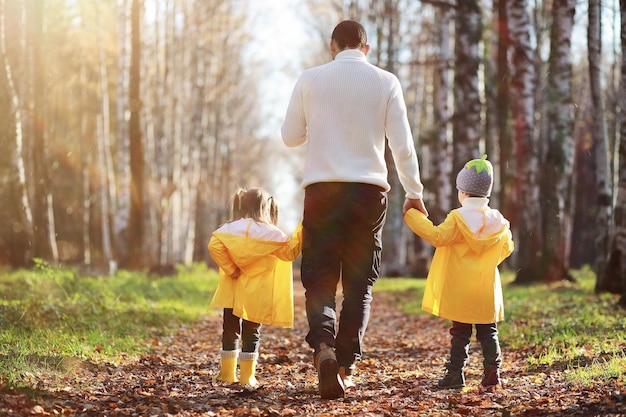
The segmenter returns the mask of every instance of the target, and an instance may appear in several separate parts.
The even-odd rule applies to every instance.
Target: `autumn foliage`
[[[549,340],[553,330],[544,323],[531,323],[528,317],[511,317],[509,327],[502,330],[503,366],[503,386],[486,393],[479,387],[482,369],[480,346],[473,340],[470,353],[471,362],[466,372],[468,386],[461,390],[436,390],[436,381],[442,374],[449,347],[448,322],[425,314],[406,313],[407,306],[418,304],[419,291],[375,291],[372,318],[365,339],[365,358],[359,363],[356,376],[357,390],[350,392],[344,399],[328,401],[319,399],[311,353],[304,340],[307,328],[302,285],[296,281],[295,308],[296,321],[294,330],[264,326],[257,376],[262,385],[256,390],[214,381],[219,365],[221,318],[216,314],[181,326],[172,337],[164,334],[151,340],[148,353],[112,361],[74,360],[61,377],[54,378],[44,373],[33,375],[32,386],[25,388],[1,388],[0,393],[0,415],[25,416],[348,416],[626,416],[626,380],[624,374],[587,382],[571,378],[574,368],[592,366],[607,359],[581,349],[579,357],[566,363],[554,362],[544,365],[528,360],[545,347],[536,342],[522,343],[510,340],[508,334],[520,334],[518,327],[529,326]],[[561,310],[558,314],[575,314],[576,304],[569,311]],[[616,342],[624,349],[626,343],[623,338]],[[551,314],[546,307],[546,318]]]

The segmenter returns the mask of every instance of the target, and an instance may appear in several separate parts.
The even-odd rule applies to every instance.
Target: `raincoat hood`
[[[495,245],[499,246],[504,236],[509,230],[509,223],[498,210],[488,208],[488,199],[471,197],[464,200],[461,208],[452,211],[449,215],[453,218],[460,233],[469,248],[478,255],[482,255],[489,250]]]
[[[214,232],[213,236],[221,241],[227,250],[234,263],[242,269],[266,257],[282,247],[288,239],[288,236],[274,226],[265,224],[260,224],[251,219],[241,219],[224,225]]]

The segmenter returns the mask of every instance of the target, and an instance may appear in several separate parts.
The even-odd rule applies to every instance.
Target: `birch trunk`
[[[108,265],[112,260],[112,250],[109,225],[109,198],[107,192],[107,178],[106,173],[107,167],[105,155],[106,141],[105,137],[104,118],[102,115],[97,115],[96,120],[97,163],[99,180],[99,184],[100,218],[100,227],[102,242],[103,261]]]
[[[620,299],[620,305],[626,308],[626,116],[622,110],[620,124],[619,161],[619,182],[615,214],[615,226],[617,238],[614,241],[612,252],[616,252],[616,258],[619,259],[617,271],[609,271],[613,273],[617,272],[621,278],[622,290],[622,295]],[[626,0],[621,0],[620,5],[621,27],[621,67],[620,92],[626,91]],[[622,93],[621,98],[621,108],[626,109],[626,96]]]
[[[571,86],[572,80],[571,41],[575,10],[575,0],[557,0],[553,2],[548,84],[546,100],[547,112],[547,132],[546,141],[547,151],[544,166],[542,197],[543,230],[544,234],[540,278],[545,281],[572,280],[569,270],[569,242],[571,233],[572,213],[572,182],[575,151],[573,136],[573,124]]]
[[[131,192],[131,199],[129,233],[129,245],[128,257],[125,263],[129,269],[137,269],[144,265],[145,256],[143,248],[144,240],[144,216],[145,212],[144,195],[144,147],[140,121],[141,109],[141,97],[140,92],[141,74],[140,70],[141,42],[140,32],[141,22],[141,0],[132,0],[131,13],[131,58],[129,80],[129,107],[130,113],[129,126],[130,148]]]
[[[215,99],[211,82],[211,74],[213,66],[213,55],[207,51],[213,50],[214,37],[203,37],[198,48],[203,51],[200,64],[202,69],[199,82],[201,87],[199,93],[199,104],[197,110],[199,112],[198,153],[199,162],[202,166],[199,172],[198,197],[196,204],[196,227],[195,258],[210,261],[210,256],[208,256],[207,243],[209,242],[213,226],[217,226],[227,218],[225,201],[220,202],[214,191],[210,188],[215,168],[212,161],[210,152],[213,139],[211,128],[212,115],[208,110],[210,103]],[[205,33],[211,33],[215,27],[215,19],[204,18],[203,29]],[[214,5],[207,3],[203,9],[203,16],[215,16]]]
[[[53,262],[58,262],[58,249],[56,243],[53,218],[49,213],[54,208],[49,206],[52,199],[50,173],[48,169],[49,161],[47,139],[46,96],[47,85],[45,81],[47,63],[43,53],[45,41],[44,32],[43,0],[28,0],[26,4],[27,53],[30,59],[27,71],[28,77],[28,108],[31,109],[30,116],[30,121],[32,128],[32,175],[33,181],[31,186],[34,235],[33,242],[34,256]]]
[[[180,48],[184,46],[179,43],[180,37],[177,33],[176,19],[178,10],[176,1],[165,3],[169,5],[166,13],[164,45],[166,49],[164,66],[165,70],[163,82],[164,90],[164,97],[166,97],[164,112],[166,122],[163,127],[164,137],[159,145],[167,145],[160,147],[160,156],[162,160],[160,164],[159,181],[162,187],[161,192],[161,208],[162,212],[161,219],[161,250],[157,259],[160,264],[166,264],[173,247],[173,237],[171,232],[175,227],[174,211],[176,207],[176,200],[180,192],[180,180],[177,170],[180,158],[179,141],[177,132],[179,120],[177,116],[177,110],[180,92],[176,83],[180,68]]]
[[[146,19],[153,22],[151,32],[145,35],[147,41],[142,52],[144,77],[142,77],[142,83],[146,92],[142,115],[145,127],[146,175],[150,180],[147,187],[147,196],[149,203],[146,208],[147,226],[147,233],[150,237],[146,240],[145,249],[158,264],[162,254],[166,254],[163,228],[164,205],[162,196],[163,190],[166,185],[161,183],[161,178],[166,177],[163,173],[167,171],[167,161],[162,157],[161,148],[168,148],[164,129],[167,119],[165,112],[166,104],[168,97],[164,79],[167,72],[169,46],[166,36],[166,25],[163,21],[168,12],[170,1],[154,2],[154,14]]]
[[[510,98],[511,114],[513,118],[512,125],[513,153],[515,157],[508,162],[510,172],[512,172],[511,215],[509,219],[515,227],[513,228],[516,245],[518,271],[516,281],[521,282],[533,281],[537,275],[537,255],[542,247],[541,218],[538,178],[539,154],[534,132],[536,76],[535,71],[537,58],[531,43],[532,29],[527,0],[507,0],[509,35],[511,44],[510,65],[511,77]]]
[[[622,307],[626,307],[626,117],[622,109],[619,127],[618,160],[617,195],[614,212],[614,233],[609,252],[609,258],[604,276],[599,278],[607,289],[613,292],[622,294],[619,303]],[[626,97],[623,93],[626,89],[626,0],[620,0],[621,32],[621,69],[620,88],[621,93],[620,104],[621,109],[626,108]]]
[[[109,267],[109,273],[112,275],[115,271],[114,249],[111,223],[114,217],[113,211],[116,201],[116,183],[114,170],[111,153],[111,130],[109,90],[108,81],[108,73],[102,47],[101,40],[98,39],[99,94],[100,102],[100,114],[97,118],[97,124],[98,164],[100,168],[99,173],[101,180],[100,186],[101,202],[101,224],[103,260],[105,265]]]
[[[509,88],[510,80],[509,69],[507,65],[507,54],[509,39],[507,31],[506,0],[493,0],[493,7],[490,17],[492,23],[483,37],[485,46],[483,62],[484,71],[485,109],[485,152],[493,165],[493,187],[490,199],[490,205],[501,210],[505,215],[510,216],[510,212],[504,204],[510,200],[504,196],[506,172],[510,172],[511,138],[509,118]],[[501,160],[506,162],[501,165]]]
[[[89,130],[89,115],[85,112],[81,114],[80,135],[84,140],[80,141],[79,148],[81,165],[82,205],[83,212],[82,219],[82,251],[83,263],[89,271],[92,262],[91,241],[90,224],[91,226],[91,211],[92,207],[91,200],[91,182],[90,169],[92,162],[92,154],[87,138],[91,137]],[[82,85],[86,85],[86,67],[82,67],[80,76]],[[81,107],[86,106],[87,102],[85,91],[82,89],[80,98],[81,102]]]
[[[14,266],[25,266],[33,256],[32,248],[29,242],[33,242],[34,236],[33,215],[27,189],[24,155],[24,137],[22,104],[15,85],[13,74],[13,68],[10,62],[6,44],[7,38],[7,28],[5,19],[8,14],[5,0],[0,0],[0,50],[8,92],[10,100],[10,110],[13,121],[14,136],[15,142],[14,154],[11,160],[14,165],[12,169],[14,173],[15,194],[18,202],[16,206],[17,222],[11,226],[15,235],[13,241],[15,246],[9,256]],[[14,249],[21,246],[25,247],[22,253]]]
[[[451,82],[453,75],[452,65],[453,61],[454,6],[441,4],[435,7],[432,16],[427,13],[429,6],[423,6],[419,9],[401,12],[403,17],[406,13],[420,18],[407,22],[411,27],[421,28],[410,34],[412,43],[411,50],[413,60],[411,82],[407,102],[413,110],[414,117],[409,119],[415,137],[421,137],[417,150],[422,180],[425,185],[425,199],[430,219],[436,224],[442,223],[451,208],[451,196],[454,186],[450,182],[452,167],[452,91]],[[428,274],[434,248],[404,226],[403,233],[408,235],[407,254],[403,259],[409,266],[409,276],[424,277]],[[435,22],[431,34],[420,29],[432,22]],[[430,126],[425,135],[418,132],[420,126]],[[432,93],[432,103],[427,99]],[[428,46],[432,41],[433,49]]]
[[[480,156],[479,142],[481,137],[481,114],[482,108],[480,99],[478,78],[480,61],[479,46],[482,28],[480,3],[476,1],[461,1],[457,3],[456,20],[455,62],[456,68],[454,83],[454,103],[455,107],[453,121],[453,162],[451,184],[455,184],[456,173],[460,170],[467,161]],[[452,195],[452,203],[454,207],[458,206],[456,192]]]
[[[604,272],[606,268],[610,246],[612,223],[612,205],[611,182],[608,139],[606,129],[604,109],[605,109],[601,82],[602,44],[600,15],[601,9],[600,0],[590,0],[588,6],[588,57],[592,118],[591,133],[593,137],[593,146],[595,158],[595,174],[596,182],[595,186],[597,210],[596,215],[596,255],[595,270],[597,279],[596,284],[596,291],[603,291],[605,283],[601,280],[606,276]]]
[[[388,179],[392,190],[389,194],[387,218],[383,232],[383,244],[382,267],[381,274],[388,276],[400,276],[407,275],[406,264],[402,256],[403,248],[407,246],[405,240],[408,236],[402,233],[404,226],[402,218],[399,214],[404,200],[404,195],[390,149],[386,146],[385,158],[388,169]],[[388,0],[376,1],[374,6],[377,11],[376,15],[377,39],[378,44],[377,49],[378,53],[376,65],[392,73],[397,73],[396,63],[397,58],[398,28],[399,19],[396,1]]]
[[[434,196],[434,205],[428,209],[434,223],[438,224],[442,222],[452,207],[450,196],[453,195],[454,185],[450,180],[452,175],[451,140],[450,130],[451,112],[450,105],[451,85],[452,39],[452,30],[451,25],[454,14],[453,9],[448,7],[438,7],[435,12],[435,21],[439,23],[435,30],[434,38],[435,47],[439,54],[439,59],[434,69],[433,115],[434,121],[435,136],[432,154],[432,181],[434,185],[431,191]]]
[[[118,34],[116,114],[117,130],[117,145],[115,151],[117,200],[114,209],[113,232],[115,244],[115,250],[116,260],[125,259],[128,253],[130,202],[130,158],[127,110],[129,110],[128,102],[129,94],[129,56],[130,44],[129,39],[130,13],[128,0],[119,0],[117,18]]]
[[[193,35],[199,33],[204,33],[204,22],[203,9],[197,10],[192,2],[187,2],[185,10],[188,32],[195,41],[195,46],[188,54],[188,62],[186,66],[189,73],[186,80],[187,97],[185,114],[190,120],[185,125],[184,137],[188,138],[186,148],[186,168],[185,199],[182,204],[183,226],[184,233],[180,235],[181,245],[181,250],[179,261],[186,265],[190,265],[193,261],[195,248],[199,179],[202,167],[199,155],[202,133],[201,120],[203,93],[202,77],[204,70],[204,40],[202,36],[196,39]]]

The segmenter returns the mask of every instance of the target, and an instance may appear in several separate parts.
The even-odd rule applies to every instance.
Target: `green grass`
[[[529,371],[541,371],[549,369],[564,371],[568,379],[585,385],[620,377],[625,383],[626,355],[626,321],[623,310],[617,306],[619,295],[594,294],[595,276],[588,267],[572,272],[577,282],[554,285],[539,284],[524,286],[513,285],[514,274],[505,272],[502,276],[506,318],[499,326],[501,343],[504,349],[520,351],[525,356]],[[374,290],[402,294],[398,299],[404,311],[411,314],[426,314],[420,309],[425,280],[405,279],[380,279]]]
[[[27,386],[40,375],[58,375],[84,363],[116,362],[148,352],[153,346],[152,341],[169,336],[183,324],[212,313],[207,307],[217,283],[217,273],[202,266],[179,270],[175,277],[154,278],[138,273],[120,272],[116,277],[82,277],[68,269],[55,269],[40,261],[34,270],[23,270],[0,275],[0,385]]]
[[[118,362],[140,356],[153,348],[152,341],[166,338],[178,330],[180,326],[216,312],[207,307],[218,280],[216,272],[199,265],[180,269],[175,277],[153,278],[140,273],[121,272],[115,277],[84,277],[69,269],[55,269],[41,261],[36,269],[0,273],[0,386],[34,387],[40,378],[55,379],[76,367],[91,363]],[[617,296],[606,294],[594,295],[595,276],[588,268],[573,272],[578,284],[516,286],[511,284],[514,278],[511,273],[502,273],[506,319],[500,325],[500,337],[503,349],[518,351],[525,358],[527,371],[557,370],[564,372],[568,379],[583,384],[591,384],[617,378],[625,383],[626,355],[626,323],[623,310],[617,307]],[[393,295],[404,312],[411,314],[426,314],[420,309],[425,280],[421,279],[383,278],[375,285],[375,292],[387,292]]]

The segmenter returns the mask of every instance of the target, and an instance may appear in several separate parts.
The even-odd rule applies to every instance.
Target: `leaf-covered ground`
[[[411,316],[403,314],[396,308],[398,294],[376,294],[370,323],[365,340],[365,359],[359,364],[356,377],[357,389],[340,400],[321,400],[318,395],[311,353],[304,340],[307,328],[301,283],[296,282],[295,306],[296,324],[294,330],[264,326],[257,376],[262,385],[256,390],[244,389],[240,385],[213,382],[219,366],[218,352],[220,347],[221,321],[219,316],[180,331],[174,339],[154,340],[154,353],[122,364],[80,364],[74,373],[68,375],[61,388],[48,384],[44,378],[32,393],[8,391],[0,392],[0,416],[51,415],[96,416],[455,416],[626,416],[626,389],[616,381],[586,388],[566,381],[564,369],[527,370],[524,351],[510,351],[504,345],[503,386],[495,392],[483,392],[479,387],[482,370],[480,348],[476,342],[472,343],[470,364],[466,372],[468,387],[462,390],[437,390],[434,386],[441,375],[448,350],[447,321],[428,316]]]

